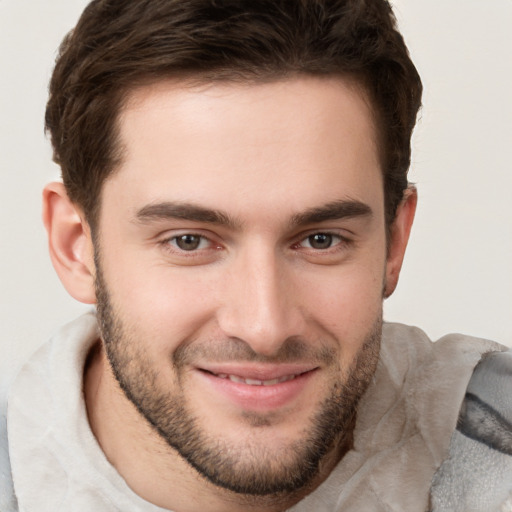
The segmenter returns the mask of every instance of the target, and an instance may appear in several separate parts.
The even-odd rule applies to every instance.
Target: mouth
[[[258,411],[270,411],[289,406],[308,395],[309,384],[321,368],[303,365],[259,366],[222,365],[218,367],[198,368],[197,374],[205,384],[202,388],[205,394],[213,393],[212,400],[225,400],[231,405],[243,410]]]
[[[217,374],[212,373],[215,377],[223,379],[227,379],[232,382],[249,385],[250,386],[273,386],[281,383],[290,381],[298,377],[303,374],[297,374],[285,375],[281,377],[265,380],[246,378],[237,375],[231,374],[227,374],[223,373]]]

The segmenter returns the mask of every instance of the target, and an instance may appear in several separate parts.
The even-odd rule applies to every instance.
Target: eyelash
[[[328,254],[344,250],[353,243],[353,240],[339,234],[339,233],[326,230],[327,231],[317,231],[311,232],[305,235],[301,233],[301,239],[297,242],[292,244],[291,248],[298,249],[302,249],[305,251],[311,251],[317,254],[323,253]],[[208,237],[202,234],[193,232],[186,232],[170,237],[158,242],[165,250],[174,254],[179,254],[188,257],[193,257],[197,256],[206,250],[212,249],[216,250],[221,248],[219,243],[216,247],[214,242]],[[320,235],[331,238],[331,246],[321,249],[310,247],[305,247],[300,244],[311,243],[311,238]],[[179,240],[186,237],[195,237],[199,239],[199,246],[188,251],[177,246]],[[209,247],[199,247],[206,242]]]
[[[165,250],[174,254],[186,255],[188,257],[193,257],[199,253],[205,250],[211,249],[214,243],[210,238],[204,235],[199,233],[189,232],[184,232],[184,233],[172,236],[165,239],[159,242],[159,243]],[[206,247],[198,247],[188,251],[179,247],[178,244],[178,240],[186,238],[187,237],[194,237],[199,239],[199,245],[202,245],[206,242],[210,246]]]
[[[324,253],[328,253],[346,248],[352,241],[336,232],[324,231],[315,231],[302,238],[297,244],[294,244],[294,247],[300,247],[302,243],[308,242],[311,246],[311,239],[316,236],[322,236],[330,238],[331,244],[327,247],[322,249],[318,248],[311,247],[303,247],[304,249]]]

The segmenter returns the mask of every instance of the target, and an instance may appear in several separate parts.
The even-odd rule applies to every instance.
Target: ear
[[[43,222],[47,231],[50,256],[54,267],[62,283],[70,295],[80,302],[91,304],[96,302],[94,282],[95,273],[93,244],[89,226],[80,210],[70,200],[62,183],[55,182],[45,186],[43,193]]]
[[[391,227],[388,253],[386,267],[386,279],[384,295],[387,298],[393,293],[397,285],[401,268],[413,222],[417,204],[417,191],[415,187],[409,187],[405,193],[404,197],[397,210],[396,216]]]

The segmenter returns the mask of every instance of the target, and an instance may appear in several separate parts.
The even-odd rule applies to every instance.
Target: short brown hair
[[[102,184],[121,161],[116,121],[126,94],[138,84],[182,75],[207,81],[224,80],[250,81],[280,79],[299,74],[322,76],[334,75],[355,77],[366,90],[373,104],[381,143],[381,153],[387,222],[389,227],[408,184],[407,175],[410,163],[410,139],[421,103],[422,85],[396,24],[392,10],[387,0],[93,0],[84,11],[75,29],[68,34],[62,44],[50,85],[50,94],[46,112],[46,128],[51,134],[55,161],[61,166],[63,178],[70,199],[82,208],[89,223],[94,227],[100,203]]]

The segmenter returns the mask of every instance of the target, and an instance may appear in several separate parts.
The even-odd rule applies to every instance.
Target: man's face
[[[125,151],[122,167],[104,184],[96,254],[98,307],[104,343],[115,374],[126,394],[166,441],[213,483],[245,494],[267,494],[299,488],[314,478],[322,461],[336,462],[341,444],[349,437],[355,406],[375,371],[381,332],[382,296],[386,275],[386,247],[383,187],[373,122],[368,103],[356,87],[340,79],[299,78],[258,85],[222,84],[188,87],[180,82],[163,82],[134,91],[120,117],[121,138]]]

